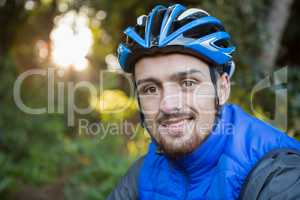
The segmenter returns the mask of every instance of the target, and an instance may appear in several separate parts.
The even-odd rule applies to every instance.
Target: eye
[[[150,94],[148,95],[155,94],[158,92],[158,88],[157,87],[152,85],[152,86],[145,87],[142,89],[142,93],[145,94]]]
[[[194,86],[199,82],[193,79],[184,79],[181,83],[181,85],[185,88],[189,88]]]

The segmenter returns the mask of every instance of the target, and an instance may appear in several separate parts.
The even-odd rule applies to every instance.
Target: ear
[[[218,95],[219,93],[219,101],[220,105],[222,105],[226,103],[229,98],[230,94],[230,78],[228,74],[227,73],[223,73],[219,78],[219,90]]]

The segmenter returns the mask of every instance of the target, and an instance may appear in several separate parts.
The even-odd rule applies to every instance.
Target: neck
[[[227,139],[226,134],[226,129],[224,129],[224,125],[228,119],[225,115],[229,115],[226,111],[226,107],[220,111],[220,118],[216,119],[216,124],[210,132],[204,141],[194,150],[190,153],[181,156],[171,157],[168,156],[170,162],[174,163],[174,166],[178,166],[178,169],[182,170],[187,174],[191,176],[191,178],[197,178],[201,177],[201,175],[214,168],[218,162],[221,155]]]

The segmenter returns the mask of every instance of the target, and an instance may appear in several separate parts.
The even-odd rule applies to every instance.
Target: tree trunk
[[[271,5],[269,14],[266,20],[266,25],[265,27],[267,39],[265,44],[263,44],[263,46],[261,54],[262,71],[261,72],[265,74],[270,74],[274,68],[276,63],[276,59],[279,51],[281,39],[283,35],[290,13],[293,0],[273,0]]]

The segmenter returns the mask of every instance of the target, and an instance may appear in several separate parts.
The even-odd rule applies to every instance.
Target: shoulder
[[[264,156],[264,155],[272,150],[280,148],[291,148],[300,150],[300,142],[290,137],[285,133],[278,129],[272,125],[257,118],[243,111],[243,109],[236,105],[230,104],[229,106],[231,113],[231,123],[234,124],[235,131],[232,138],[232,142],[234,147],[239,147],[240,152],[244,152],[245,156],[249,159],[250,163],[255,163]]]
[[[137,195],[138,191],[138,178],[140,170],[141,167],[144,161],[144,155],[134,162],[128,170],[126,174],[121,178],[118,184],[111,193],[107,199],[108,200],[122,200],[126,199],[130,200],[134,200],[138,199]]]
[[[277,167],[281,165],[285,166],[286,158],[290,159],[294,158],[299,164],[300,160],[298,156],[292,156],[297,154],[292,154],[288,153],[283,149],[289,149],[293,151],[300,151],[300,142],[290,137],[286,134],[273,126],[247,113],[239,107],[235,105],[230,105],[229,109],[231,113],[231,122],[234,126],[234,133],[231,138],[226,152],[228,156],[238,163],[235,165],[238,170],[237,176],[240,181],[238,182],[244,185],[246,177],[248,177],[251,171],[259,164],[260,168],[270,162],[269,167]],[[261,172],[269,172],[269,168],[264,168]],[[293,173],[295,171],[289,171],[289,173]],[[285,171],[277,173],[285,173]],[[258,177],[258,181],[262,181]]]
[[[240,200],[264,199],[268,199],[275,198],[279,200],[288,200],[297,199],[300,195],[300,151],[293,149],[277,149],[269,152],[256,164],[247,177],[240,195]]]

